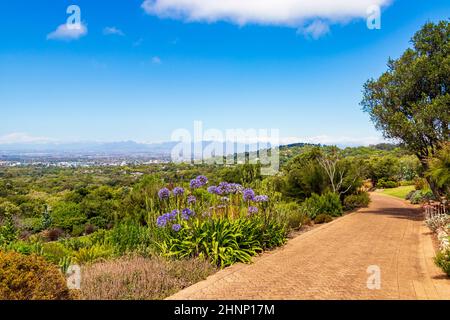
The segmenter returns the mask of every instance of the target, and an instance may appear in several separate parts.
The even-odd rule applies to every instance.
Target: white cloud
[[[103,30],[103,34],[106,35],[112,35],[125,36],[125,35],[123,31],[115,27],[105,27]]]
[[[154,64],[161,64],[162,62],[163,61],[159,58],[161,57],[155,56],[153,58],[152,56],[151,62]]]
[[[66,24],[62,24],[58,26],[56,30],[52,32],[47,35],[47,40],[62,40],[67,41],[76,40],[86,35],[88,32],[87,26],[81,23],[81,24],[74,26],[70,27]]]
[[[12,144],[31,143],[45,143],[52,142],[56,141],[50,138],[34,136],[22,132],[18,132],[14,133],[10,133],[2,136],[0,136],[0,144]]]
[[[328,24],[320,20],[314,20],[313,22],[309,24],[304,27],[298,29],[296,33],[301,34],[308,38],[311,38],[315,40],[329,33],[330,29]]]
[[[377,5],[381,7],[389,5],[392,0],[207,0],[145,0],[141,7],[149,14],[158,16],[164,18],[172,18],[190,21],[204,21],[208,22],[227,21],[240,25],[251,23],[266,25],[276,25],[289,26],[298,28],[305,24],[306,21],[320,19],[334,22],[343,21],[356,18],[363,18],[367,17],[367,10],[370,6]]]

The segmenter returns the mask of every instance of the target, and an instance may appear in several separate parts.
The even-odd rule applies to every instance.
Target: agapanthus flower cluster
[[[254,201],[255,197],[255,191],[254,193],[253,189],[248,188],[243,191],[243,199],[246,201]]]
[[[218,194],[217,186],[212,186],[208,187],[207,191],[209,192],[207,193],[214,194]]]
[[[181,187],[175,187],[173,190],[173,194],[176,196],[182,196],[184,194],[185,190]]]
[[[190,205],[196,204],[197,199],[196,198],[195,196],[191,195],[190,194],[187,198],[187,203]]]
[[[236,194],[242,192],[243,187],[239,184],[233,183],[222,182],[217,186],[212,186],[208,188],[208,192],[212,194],[214,194],[224,196],[232,194]]]
[[[158,193],[158,197],[162,200],[167,199],[170,197],[170,193],[171,193],[169,189],[167,188],[163,188],[161,189],[160,189]]]
[[[229,186],[230,194],[235,194],[242,193],[244,189],[242,185],[235,183],[230,183]]]
[[[201,175],[196,178],[199,182],[200,180],[201,185],[203,186],[207,184],[208,182],[208,178],[206,176],[202,175]]]
[[[208,183],[208,181],[207,177],[201,175],[190,181],[190,185],[191,189],[196,189],[200,188],[204,186]]]
[[[250,215],[258,213],[258,211],[259,211],[257,207],[251,206],[248,208],[248,214]]]
[[[156,223],[158,227],[165,227],[168,223],[176,220],[176,216],[179,214],[178,210],[174,210],[170,213],[163,214],[163,215],[158,217]]]
[[[256,197],[255,195],[254,201],[258,203],[268,202],[269,201],[269,197],[266,195],[257,195]]]
[[[172,226],[172,230],[176,232],[180,231],[182,227],[181,226],[180,224],[173,224]]]
[[[192,210],[188,208],[186,208],[182,210],[182,215],[183,219],[188,220],[195,215],[195,212]]]

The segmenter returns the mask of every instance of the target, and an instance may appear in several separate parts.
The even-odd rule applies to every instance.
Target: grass
[[[396,188],[386,189],[381,190],[380,193],[392,196],[403,199],[405,199],[406,195],[410,192],[416,189],[415,188],[412,184],[411,186],[401,186]]]
[[[163,299],[187,287],[204,279],[217,270],[210,263],[198,259],[182,260],[167,260],[157,257],[146,258],[139,256],[126,256],[113,260],[106,261],[84,266],[82,267],[81,299],[90,300],[158,300]]]

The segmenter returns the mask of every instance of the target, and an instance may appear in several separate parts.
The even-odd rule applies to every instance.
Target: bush
[[[386,180],[382,178],[377,183],[377,187],[380,188],[384,189],[389,188],[396,188],[398,185],[399,184],[395,181],[390,180]]]
[[[60,228],[55,228],[48,230],[46,234],[48,241],[56,241],[64,235],[64,231]]]
[[[302,212],[300,205],[294,202],[288,203],[279,203],[275,205],[275,211],[279,219],[287,224],[288,228],[293,229],[298,229],[305,225],[309,224],[310,220],[308,216]]]
[[[152,245],[152,242],[150,236],[149,228],[133,223],[122,223],[110,230],[105,233],[104,243],[114,248],[116,254],[121,255],[125,253],[140,250],[144,250],[148,247]]]
[[[450,249],[446,249],[445,251],[439,252],[435,258],[435,262],[437,266],[439,266],[449,277],[450,275]]]
[[[364,192],[359,194],[354,195],[350,195],[344,198],[344,206],[345,210],[352,210],[357,208],[366,207],[368,206],[370,202],[370,198],[368,192]]]
[[[428,188],[428,183],[426,179],[424,178],[416,178],[414,181],[415,189],[418,190],[422,190]]]
[[[7,245],[13,242],[18,239],[19,234],[17,229],[12,215],[8,214],[5,219],[4,225],[0,225],[0,246]]]
[[[322,224],[331,222],[333,219],[330,215],[326,214],[320,214],[318,215],[317,215],[314,221],[317,224]]]
[[[343,211],[342,205],[339,197],[336,193],[329,192],[325,194],[320,196],[314,193],[310,198],[306,199],[302,205],[303,212],[307,213],[310,218],[313,219],[319,214],[327,214],[333,217],[340,216],[342,215]]]
[[[94,245],[87,248],[82,248],[77,251],[73,253],[74,259],[78,264],[87,264],[92,263],[113,257],[114,256],[114,252],[113,248],[105,246],[98,245]]]
[[[418,204],[434,199],[434,196],[431,190],[417,190],[412,194],[410,198],[410,202],[413,204]]]
[[[68,256],[72,255],[72,251],[66,248],[62,243],[54,242],[50,242],[42,245],[42,255],[46,260],[55,264],[57,264],[63,259]]]
[[[47,262],[42,258],[35,255],[26,256],[15,252],[4,252],[0,251],[0,300],[70,300],[71,296],[64,277],[57,267]]]

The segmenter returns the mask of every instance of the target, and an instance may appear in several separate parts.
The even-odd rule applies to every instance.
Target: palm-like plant
[[[426,174],[434,180],[436,184],[445,194],[450,195],[450,143],[446,141],[443,145],[441,149],[437,152],[436,156],[429,160],[429,169]]]

